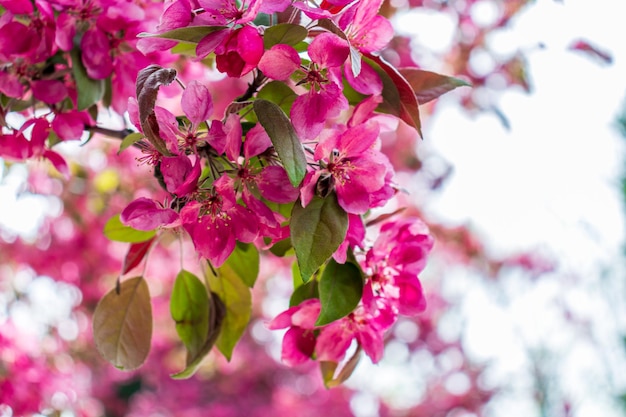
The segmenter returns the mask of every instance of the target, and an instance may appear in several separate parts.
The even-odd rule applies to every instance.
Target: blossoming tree
[[[380,0],[325,0],[321,2],[281,0],[178,0],[170,2],[0,0],[1,121],[0,156],[10,164],[47,159],[48,163],[30,163],[29,188],[57,198],[64,206],[63,214],[46,220],[34,248],[19,240],[4,246],[0,258],[12,275],[26,266],[36,276],[49,276],[81,291],[74,299],[78,334],[64,337],[54,322],[45,330],[47,345],[20,338],[20,328],[7,319],[0,334],[0,402],[18,415],[47,410],[71,410],[80,415],[146,414],[159,409],[199,414],[210,405],[217,415],[294,413],[296,394],[287,388],[294,372],[279,366],[259,346],[267,330],[285,329],[280,350],[283,363],[305,371],[307,392],[340,385],[349,378],[363,352],[374,364],[381,360],[395,324],[416,316],[422,341],[440,353],[445,343],[427,330],[445,303],[433,294],[428,302],[420,278],[435,240],[397,172],[419,170],[415,147],[421,135],[420,106],[470,82],[421,69],[404,37],[396,36],[389,18],[406,7],[437,7],[464,15],[472,4],[443,6],[419,1],[393,6]],[[323,409],[349,415],[341,386],[310,401],[311,416]],[[477,387],[474,395],[449,401],[475,411],[491,394]],[[265,389],[274,389],[271,407],[263,390],[248,395],[253,379],[266,380]],[[454,70],[479,87],[483,83],[461,68],[467,57],[459,52]],[[503,25],[525,2],[509,2],[495,27]],[[237,382],[234,390],[209,375],[218,371],[232,373]],[[261,300],[282,302],[284,311],[269,318]],[[45,358],[77,351],[63,364],[50,365]],[[204,359],[215,347],[231,364]],[[98,168],[80,159],[96,152],[104,163]],[[519,73],[503,66],[511,84],[522,83]],[[290,289],[272,291],[272,282],[288,280]],[[466,52],[481,43],[477,37],[461,46]],[[84,147],[58,151],[76,140]],[[314,363],[321,369],[321,379],[309,371]],[[95,351],[115,367],[105,367]],[[206,395],[207,387],[223,396]],[[133,372],[129,378],[114,368]],[[473,103],[469,92],[465,104]]]

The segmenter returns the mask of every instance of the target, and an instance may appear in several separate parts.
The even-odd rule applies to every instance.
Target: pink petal
[[[64,140],[76,140],[80,139],[85,129],[85,124],[81,117],[78,116],[76,110],[68,112],[56,114],[52,124],[52,128],[59,137]]]
[[[183,92],[181,102],[182,109],[185,114],[194,125],[197,125],[208,119],[212,113],[213,109],[212,99],[209,91],[207,87],[195,80],[193,80],[188,84],[186,89]]]
[[[24,91],[24,87],[20,82],[18,77],[14,74],[8,73],[4,71],[0,71],[0,92],[1,92],[10,97],[18,98],[22,96]]]
[[[282,361],[289,366],[296,366],[305,363],[309,361],[315,349],[315,337],[313,331],[295,327],[291,327],[285,334],[283,339],[281,357]]]
[[[349,84],[358,92],[365,95],[378,95],[382,94],[383,86],[382,81],[380,77],[368,63],[362,61],[361,71],[357,77],[354,77],[350,63],[348,61],[344,66],[344,73]]]
[[[162,226],[171,224],[178,219],[178,213],[171,209],[159,207],[155,201],[144,197],[132,201],[121,213],[120,219],[123,224],[138,230],[146,231],[150,231]]]
[[[353,333],[347,328],[346,323],[347,319],[340,319],[339,321],[331,323],[327,326],[322,328],[318,337],[315,350],[317,355],[317,360],[322,361],[340,362],[344,357],[353,339]]]
[[[279,166],[272,165],[264,168],[257,177],[257,185],[262,196],[266,199],[277,203],[286,204],[290,203],[296,200],[299,194],[299,190],[291,185],[290,181],[284,168]]]
[[[213,32],[202,38],[196,47],[196,54],[198,59],[203,59],[219,47],[227,40],[229,35],[232,31],[229,29],[222,29]]]
[[[96,28],[86,31],[81,41],[82,60],[85,67],[90,78],[97,79],[104,79],[111,75],[113,68],[113,61],[110,52],[111,47],[107,35]]]
[[[49,160],[53,165],[58,172],[62,174],[65,179],[70,179],[70,172],[67,163],[63,157],[59,154],[53,151],[49,150],[45,150],[42,155]]]
[[[314,38],[309,47],[308,52],[311,60],[319,65],[323,68],[337,67],[343,65],[350,53],[349,45],[345,40],[332,33],[324,32]]]
[[[260,123],[257,124],[247,132],[246,137],[244,144],[244,156],[246,160],[247,160],[262,153],[273,145],[267,133]]]
[[[291,46],[283,44],[277,44],[267,51],[264,54],[258,64],[258,68],[268,77],[277,80],[287,80],[295,70],[300,67],[301,60],[296,50]]]

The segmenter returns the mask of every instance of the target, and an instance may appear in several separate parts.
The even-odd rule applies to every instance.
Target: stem
[[[256,93],[258,89],[267,79],[261,71],[258,71],[257,74],[253,80],[248,86],[248,88],[244,94],[236,99],[235,102],[243,102],[249,100]]]
[[[113,138],[122,140],[128,135],[134,132],[132,129],[115,130],[97,126],[85,126],[85,130],[89,131],[91,133],[96,133],[104,135]]]

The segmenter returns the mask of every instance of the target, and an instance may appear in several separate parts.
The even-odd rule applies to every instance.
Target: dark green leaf
[[[392,66],[379,56],[375,56],[367,53],[361,60],[367,63],[377,72],[381,79],[383,84],[383,103],[379,106],[379,110],[396,116],[417,130],[418,134],[422,137],[419,109],[417,99],[412,87],[402,75]]]
[[[235,346],[243,334],[250,320],[252,307],[251,298],[251,293],[248,287],[237,274],[228,264],[224,264],[217,272],[217,276],[211,273],[208,274],[210,287],[222,301],[225,307],[225,314],[220,334],[216,342],[216,346],[229,361]]]
[[[458,87],[465,86],[472,86],[467,82],[460,79],[416,68],[401,68],[399,71],[413,89],[419,104],[424,104]]]
[[[301,183],[306,173],[306,159],[302,145],[288,117],[278,105],[263,99],[256,99],[253,104],[255,112],[259,121],[266,131],[269,136],[276,151],[287,173],[292,185],[296,187]]]
[[[307,37],[308,33],[307,29],[299,25],[287,23],[282,23],[270,27],[266,29],[263,35],[264,45],[265,49],[269,49],[276,44],[285,44],[293,46],[304,40]]]
[[[209,325],[209,296],[205,285],[193,274],[185,270],[181,270],[177,276],[174,284],[170,301],[170,312],[172,317],[176,324],[177,333],[187,349],[188,353],[188,357],[196,357],[203,347],[208,335]]]
[[[152,332],[152,312],[148,287],[143,277],[134,277],[121,283],[118,293],[115,289],[108,292],[99,302],[94,312],[93,321],[93,330],[96,346],[101,355],[116,367],[123,370],[131,370],[140,367],[147,357],[150,349]]]
[[[259,253],[255,245],[237,242],[235,249],[225,263],[227,265],[235,272],[248,287],[252,288],[258,276],[259,270]]]
[[[151,37],[175,40],[181,42],[197,44],[203,38],[209,34],[216,31],[226,29],[226,26],[189,26],[187,27],[177,28],[163,33],[157,34],[143,32],[136,35],[139,37]]]
[[[270,252],[275,255],[281,257],[285,256],[287,252],[288,251],[292,248],[291,239],[287,238],[277,242],[270,248]]]
[[[105,91],[105,84],[104,80],[94,80],[89,77],[81,59],[80,51],[76,48],[71,51],[72,69],[73,75],[76,83],[77,95],[77,110],[85,110],[102,99]]]
[[[359,268],[355,265],[349,262],[344,264],[340,264],[331,259],[325,268],[319,283],[319,289],[321,308],[320,314],[316,322],[316,326],[321,326],[332,322],[346,316],[353,311],[361,299],[363,291],[363,277]]]
[[[126,136],[122,141],[120,145],[120,147],[118,151],[118,154],[142,139],[145,136],[141,133],[137,132],[133,132]]]
[[[215,293],[211,292],[209,300],[208,329],[204,344],[195,357],[187,354],[186,365],[185,369],[175,374],[171,375],[173,379],[186,379],[194,375],[204,358],[211,350],[221,332],[222,325],[226,312],[225,307],[221,300]]]
[[[292,307],[298,305],[305,300],[319,297],[318,282],[315,280],[311,280],[305,284],[298,286],[294,291],[289,301],[289,306]]]
[[[121,223],[119,213],[108,220],[104,227],[104,234],[109,240],[131,243],[143,242],[151,239],[156,235],[156,231],[142,231],[134,229]]]
[[[338,204],[335,193],[331,193],[326,198],[314,197],[304,209],[299,203],[294,204],[290,226],[291,236],[302,278],[306,282],[334,253],[345,238],[348,225],[348,215]]]

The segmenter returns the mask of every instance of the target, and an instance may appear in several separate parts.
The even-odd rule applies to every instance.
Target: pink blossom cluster
[[[323,2],[321,6],[306,2],[279,1],[181,0],[173,3],[163,12],[156,36],[144,36],[137,45],[144,53],[168,49],[199,31],[205,35],[195,37],[197,59],[215,55],[215,68],[229,77],[252,76],[248,91],[228,108],[222,119],[214,113],[213,96],[203,82],[194,79],[183,89],[180,104],[184,116],[179,116],[156,104],[158,87],[172,83],[176,72],[154,65],[139,72],[136,98],[129,99],[129,118],[145,139],[134,143],[144,152],[140,160],[154,167],[154,173],[169,195],[165,198],[138,197],[121,212],[121,223],[140,231],[176,229],[186,231],[200,257],[219,269],[234,252],[237,242],[254,244],[258,250],[271,249],[275,244],[291,240],[295,248],[297,238],[289,215],[296,205],[306,209],[314,200],[337,201],[338,219],[345,215],[347,229],[330,231],[342,235],[330,254],[340,265],[359,255],[365,283],[360,302],[353,311],[325,326],[314,326],[321,308],[319,299],[311,299],[275,318],[271,328],[291,327],[284,342],[283,360],[294,365],[308,358],[339,363],[355,338],[375,363],[383,356],[383,336],[400,315],[414,315],[425,310],[425,300],[418,275],[424,267],[433,242],[425,225],[417,218],[385,222],[373,247],[367,248],[364,219],[372,209],[384,206],[397,192],[394,168],[381,149],[380,105],[387,99],[381,70],[393,72],[385,76],[405,87],[409,83],[373,57],[394,37],[390,22],[379,14],[382,0]],[[278,130],[272,124],[281,123],[281,115],[264,113],[264,108],[252,106],[259,90],[272,83],[278,83],[294,98],[287,109],[289,126]],[[273,27],[255,23],[262,14],[276,16],[287,13],[293,17],[282,25],[287,30],[304,32],[299,42],[274,42],[265,36]],[[285,157],[284,133],[291,128],[289,147],[301,149],[304,173],[297,175],[298,151]],[[351,104],[346,89],[364,97]],[[303,20],[312,22],[305,26],[295,24]]]
[[[375,364],[382,358],[384,347],[384,334],[397,320],[400,315],[413,316],[424,311],[426,307],[426,302],[418,276],[425,266],[427,256],[433,245],[433,241],[425,224],[415,218],[407,218],[402,220],[385,223],[381,228],[379,236],[371,247],[365,253],[361,266],[367,275],[362,300],[355,310],[345,317],[327,325],[321,326],[316,325],[320,310],[320,299],[308,299],[280,314],[269,323],[269,329],[289,328],[283,339],[282,358],[284,362],[293,365],[302,364],[312,358],[320,361],[341,362],[345,357],[346,353],[355,340]]]
[[[121,114],[125,111],[128,97],[133,94],[135,80],[139,70],[152,62],[169,62],[172,58],[160,53],[145,55],[137,50],[137,34],[154,27],[162,7],[158,3],[150,1],[129,2],[122,0],[72,0],[68,1],[44,0],[7,0],[0,3],[4,10],[0,18],[0,96],[2,103],[0,114],[0,157],[21,161],[33,158],[44,158],[50,160],[60,173],[69,175],[66,162],[59,154],[51,149],[58,142],[78,139],[96,125],[98,106],[103,105]],[[23,117],[18,119],[6,117],[11,113],[20,113]]]

